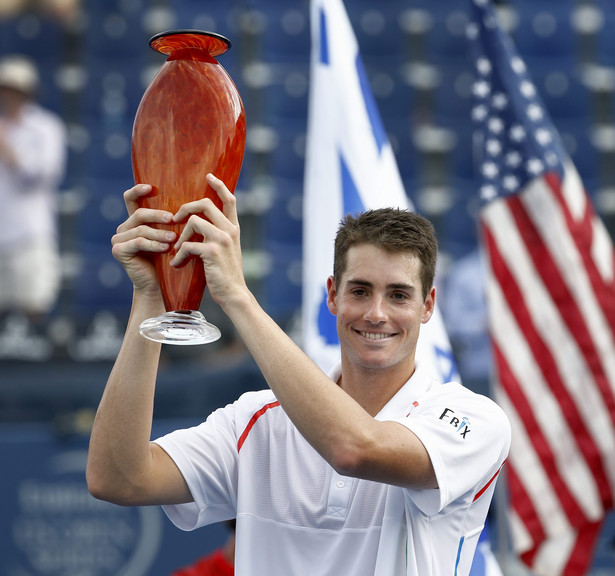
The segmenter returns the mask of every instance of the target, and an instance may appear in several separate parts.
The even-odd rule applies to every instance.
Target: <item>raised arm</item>
[[[184,206],[176,218],[183,219],[192,214],[176,246],[179,250],[172,264],[179,265],[191,254],[203,259],[210,293],[231,319],[285,411],[303,435],[332,466],[343,474],[410,487],[436,487],[435,475],[427,452],[420,441],[410,430],[398,423],[376,421],[363,407],[325,375],[264,311],[246,286],[241,267],[240,233],[234,198],[219,179],[210,178],[209,182],[223,201],[223,212],[218,211],[210,200],[204,200]],[[195,232],[204,238],[203,242],[188,242]],[[195,214],[205,214],[207,221]]]
[[[173,214],[161,211],[139,209],[137,205],[138,198],[151,192],[151,186],[137,185],[124,194],[129,217],[118,229],[112,240],[112,251],[115,258],[122,264],[133,283],[134,288],[132,308],[123,344],[108,381],[96,415],[91,436],[86,474],[89,490],[95,497],[126,505],[173,503],[191,501],[191,496],[186,484],[172,460],[158,445],[150,443],[155,385],[161,345],[145,339],[139,333],[139,324],[144,320],[163,312],[162,298],[152,262],[145,254],[167,251],[176,239],[172,233],[154,228],[151,224],[169,222]]]

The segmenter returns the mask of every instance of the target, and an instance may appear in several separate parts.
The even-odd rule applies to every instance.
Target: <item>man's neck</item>
[[[338,385],[367,411],[374,418],[411,377],[415,369],[414,362],[409,366],[401,366],[397,369],[381,370],[370,370],[354,367],[345,367],[342,360],[342,374],[338,380]]]

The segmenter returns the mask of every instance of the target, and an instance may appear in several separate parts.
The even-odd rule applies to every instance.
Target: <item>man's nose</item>
[[[381,296],[373,296],[369,301],[368,307],[364,315],[365,319],[373,323],[379,323],[384,321],[386,317],[385,306],[385,299]]]

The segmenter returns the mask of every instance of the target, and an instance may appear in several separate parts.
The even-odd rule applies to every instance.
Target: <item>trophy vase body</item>
[[[150,47],[169,56],[144,94],[135,117],[132,136],[132,163],[135,183],[152,184],[152,193],[141,201],[141,206],[175,213],[185,203],[208,197],[221,209],[221,201],[205,180],[210,172],[225,182],[230,191],[234,192],[241,168],[245,147],[246,125],[244,109],[240,96],[231,78],[215,58],[230,48],[230,42],[218,34],[189,30],[161,33],[150,40]],[[173,250],[163,254],[157,254],[153,257],[167,313],[147,320],[141,324],[141,334],[150,339],[172,344],[200,344],[216,340],[221,336],[218,328],[207,322],[199,310],[206,284],[203,264],[199,258],[191,257],[186,265],[176,269],[169,264],[175,254]],[[161,226],[180,234],[184,223]]]

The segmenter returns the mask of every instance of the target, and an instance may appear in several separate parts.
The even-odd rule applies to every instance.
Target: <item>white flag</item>
[[[304,196],[303,263],[303,298],[302,337],[304,350],[323,370],[328,371],[340,358],[335,322],[326,305],[326,278],[332,274],[334,237],[344,214],[382,207],[413,208],[404,189],[392,148],[388,139],[360,57],[358,43],[341,0],[313,0],[311,6],[312,49]],[[434,375],[444,382],[458,377],[450,345],[438,308],[430,320],[422,326],[416,354],[423,363],[431,364]]]

